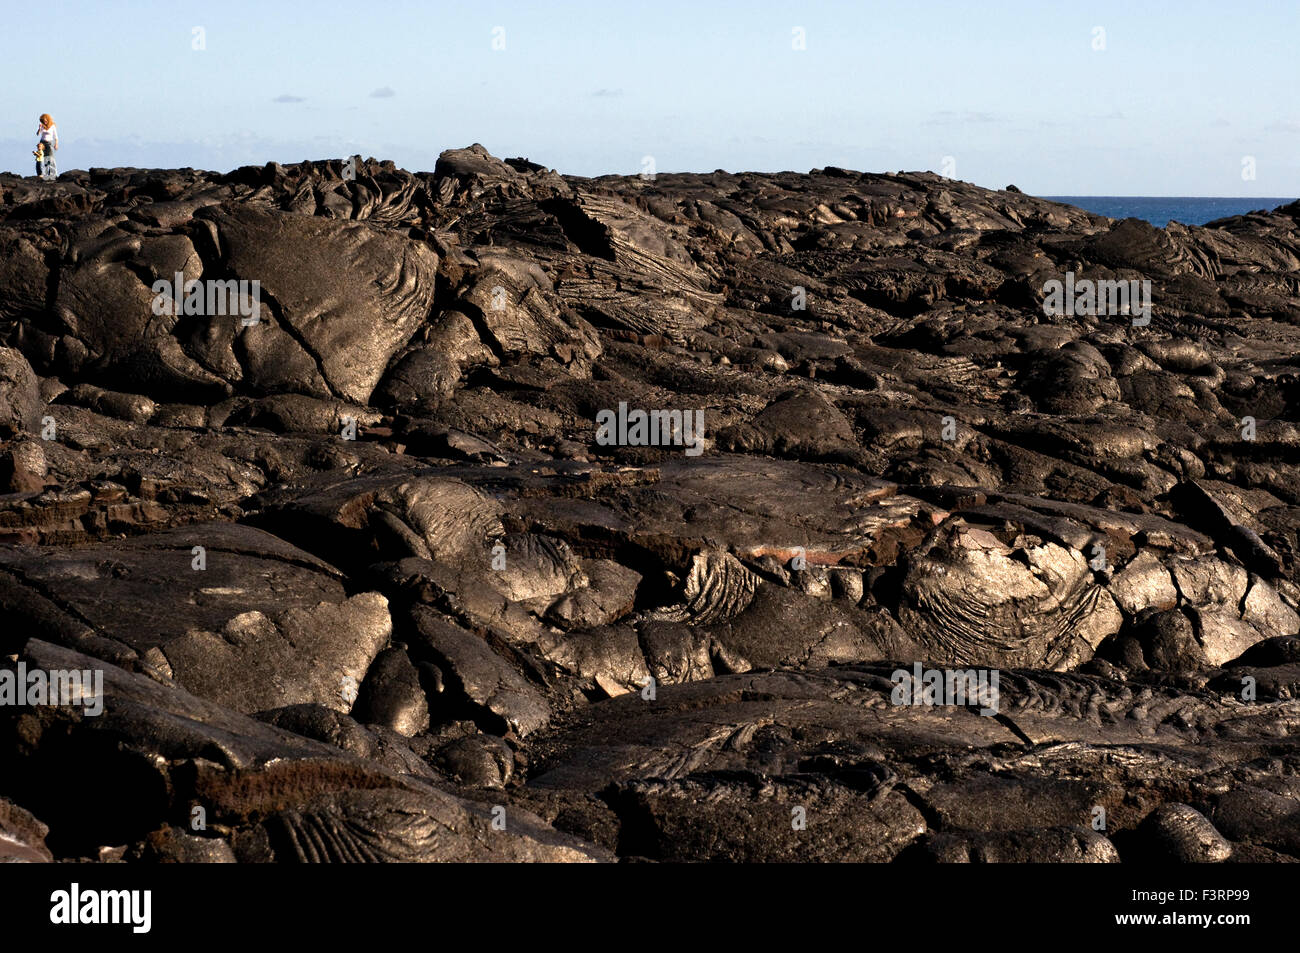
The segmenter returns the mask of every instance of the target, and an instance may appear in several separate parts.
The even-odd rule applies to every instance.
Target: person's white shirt
[[[50,142],[57,148],[58,144],[57,125],[53,123],[47,128],[38,125],[38,141],[43,142]]]

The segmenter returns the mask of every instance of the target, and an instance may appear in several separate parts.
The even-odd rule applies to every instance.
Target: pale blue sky
[[[499,157],[522,155],[569,174],[638,173],[649,154],[660,171],[802,171],[829,164],[870,171],[943,169],[948,155],[956,177],[994,188],[1013,183],[1036,195],[1300,195],[1300,4],[1294,0],[1071,2],[1067,0],[876,0],[872,2],[625,2],[283,2],[276,0],[5,1],[0,49],[8,73],[0,87],[0,168],[30,174],[36,115],[50,111],[61,129],[60,169],[123,165],[215,168],[360,154],[392,159],[407,169],[431,169],[440,150],[479,141]],[[806,33],[806,51],[791,48],[796,26]],[[1254,157],[1255,180],[1241,177],[1245,156]],[[203,28],[206,49],[193,50],[193,28]],[[504,29],[504,50],[492,49],[496,27]],[[1094,49],[1097,26],[1104,29],[1104,50]]]

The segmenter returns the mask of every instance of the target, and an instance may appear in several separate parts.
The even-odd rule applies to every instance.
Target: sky
[[[36,118],[51,112],[60,132],[59,169],[123,166],[229,168],[359,155],[392,160],[408,170],[432,170],[440,151],[479,142],[499,157],[523,156],[567,174],[703,171],[800,171],[831,165],[866,171],[930,170],[994,189],[1011,184],[1038,195],[1300,196],[1300,0],[1074,2],[1070,0],[862,0],[854,2],[739,0],[574,0],[342,3],[269,0],[101,0],[78,2],[3,0],[0,60],[10,68],[0,88],[0,170],[32,174]]]

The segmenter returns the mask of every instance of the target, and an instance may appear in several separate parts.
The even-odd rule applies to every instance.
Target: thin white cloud
[[[989,112],[977,111],[963,111],[941,110],[932,114],[932,118],[926,120],[925,125],[972,124],[983,124],[999,122],[1001,118]]]

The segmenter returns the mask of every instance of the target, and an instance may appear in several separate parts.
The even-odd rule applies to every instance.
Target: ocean
[[[1110,196],[1040,196],[1045,199],[1070,204],[1094,213],[1118,219],[1133,217],[1143,219],[1158,227],[1164,228],[1171,220],[1187,225],[1201,225],[1220,218],[1261,210],[1270,210],[1296,200],[1292,198],[1167,197]]]

